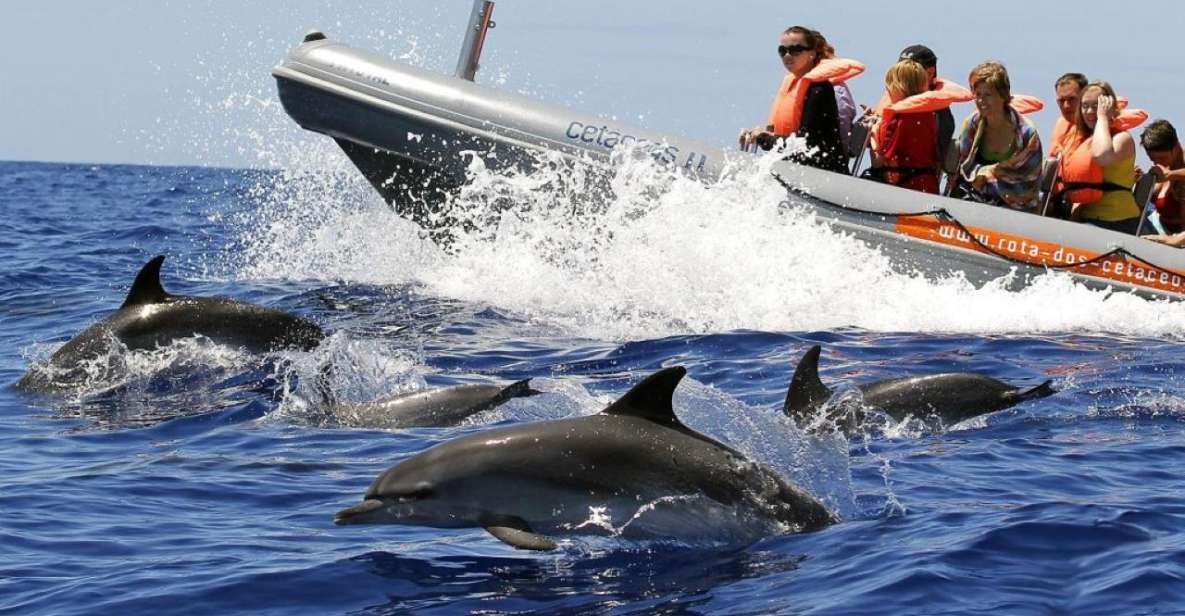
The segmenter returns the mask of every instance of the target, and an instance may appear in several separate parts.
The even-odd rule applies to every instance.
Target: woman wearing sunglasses
[[[864,65],[851,60],[832,58],[833,50],[821,34],[808,28],[795,25],[783,32],[777,50],[787,74],[779,88],[773,104],[767,126],[742,131],[739,140],[742,146],[756,145],[765,149],[772,149],[778,139],[794,135],[805,140],[806,148],[790,155],[788,159],[818,168],[844,173],[847,166],[844,146],[841,136],[839,115],[834,84],[840,84],[864,71]]]

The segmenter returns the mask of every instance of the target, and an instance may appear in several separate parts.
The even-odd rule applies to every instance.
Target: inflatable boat
[[[542,103],[472,82],[492,14],[493,2],[476,0],[466,31],[456,75],[437,74],[347,46],[314,30],[273,69],[283,109],[303,128],[334,138],[357,168],[394,211],[416,223],[438,239],[455,221],[448,196],[464,183],[470,154],[477,153],[492,170],[529,170],[543,161],[557,159],[611,170],[614,151],[641,152],[677,172],[712,181],[726,171],[728,161],[747,154]],[[977,285],[1001,279],[1012,288],[1023,288],[1036,276],[1052,270],[1064,271],[1088,286],[1156,298],[1185,299],[1185,251],[1093,226],[907,190],[783,161],[774,165],[773,173],[792,195],[788,206],[808,208],[837,228],[884,251],[898,270],[940,277],[960,273]]]

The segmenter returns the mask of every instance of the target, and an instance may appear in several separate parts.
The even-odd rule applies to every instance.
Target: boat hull
[[[612,170],[615,155],[624,151],[648,157],[679,172],[712,181],[728,171],[731,161],[747,155],[534,101],[452,77],[430,73],[325,39],[299,45],[273,71],[284,108],[301,127],[333,137],[380,195],[400,215],[412,220],[443,243],[461,219],[450,197],[465,182],[472,155],[479,155],[487,169],[527,171],[558,160]],[[1050,270],[1063,270],[1089,286],[1173,299],[1185,299],[1185,252],[1105,229],[921,193],[781,161],[773,171],[794,195],[787,204],[809,209],[837,228],[883,250],[898,271],[940,277],[961,274],[977,286],[1003,278],[1011,288],[1022,288]]]

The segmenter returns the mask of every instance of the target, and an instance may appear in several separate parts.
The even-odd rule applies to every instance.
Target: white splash
[[[458,238],[452,255],[439,250],[409,223],[394,216],[352,170],[284,172],[281,178],[266,178],[257,192],[259,206],[242,220],[242,276],[419,285],[426,294],[497,306],[559,327],[572,335],[614,340],[733,330],[810,331],[855,327],[869,330],[966,333],[1107,332],[1145,336],[1177,335],[1185,329],[1185,305],[1148,301],[1134,296],[1087,289],[1064,274],[1043,275],[1021,292],[1008,291],[1004,279],[978,289],[961,277],[936,280],[894,272],[885,255],[802,211],[780,205],[786,194],[756,164],[712,185],[673,175],[646,161],[626,161],[612,178],[613,199],[601,204],[588,196],[599,188],[594,177],[579,177],[557,169],[529,174],[490,172],[477,158],[470,168],[472,179],[456,199],[479,221],[491,216],[497,224]],[[515,204],[499,218],[490,215]]]
[[[194,108],[178,111],[187,121],[165,119],[153,132],[134,136],[150,147],[183,126],[192,134],[190,116],[204,117],[208,126],[193,137],[193,150],[211,165],[228,151],[241,152],[277,172],[262,174],[238,211],[227,216],[240,233],[216,266],[234,278],[295,279],[417,285],[428,294],[497,306],[562,328],[575,335],[617,340],[731,330],[812,331],[851,327],[879,331],[976,333],[1102,332],[1148,336],[1178,336],[1185,328],[1185,304],[1166,304],[1084,288],[1062,273],[1043,276],[1022,292],[1008,291],[1003,280],[978,289],[959,276],[937,281],[893,271],[886,256],[805,213],[779,205],[787,195],[767,174],[772,157],[748,164],[728,179],[708,184],[672,175],[648,161],[626,158],[609,181],[614,197],[597,199],[602,182],[566,165],[544,165],[544,170],[528,174],[491,172],[478,157],[472,162],[470,182],[456,199],[476,219],[497,221],[459,239],[452,254],[443,253],[408,222],[393,215],[330,138],[302,131],[283,111],[261,63],[269,66],[297,41],[276,41],[250,26],[229,23],[222,31],[227,48],[256,41],[251,61],[231,68],[200,57],[192,89],[184,94]],[[432,23],[414,23],[403,16],[387,31],[368,25],[387,15],[350,11],[348,21],[327,4],[320,22],[334,39],[433,70],[447,70],[443,58],[453,58],[453,41],[441,39],[441,12],[423,17]],[[495,82],[507,80],[508,66],[488,62]]]

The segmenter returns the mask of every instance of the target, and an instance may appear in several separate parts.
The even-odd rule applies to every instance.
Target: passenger
[[[839,122],[840,139],[845,146],[845,154],[850,158],[858,153],[846,150],[849,144],[852,126],[857,112],[857,106],[850,90],[845,81],[837,83],[833,82],[837,106]],[[836,58],[834,47],[818,31],[814,31],[815,35],[823,39],[824,55],[825,60]]]
[[[938,125],[937,113],[932,106],[927,107],[920,99],[923,94],[929,92],[931,80],[922,64],[912,60],[902,60],[893,65],[886,74],[885,83],[891,104],[882,109],[882,116],[874,124],[873,150],[874,154],[870,174],[873,178],[906,188],[934,194],[939,194],[938,172],[940,167]]]
[[[1011,106],[1010,82],[1005,66],[996,62],[985,62],[972,69],[969,79],[975,98],[977,110],[963,124],[959,139],[961,186],[974,200],[1031,212],[1036,208],[1041,171],[1042,147],[1036,127]]]
[[[1072,141],[1075,134],[1073,128],[1076,124],[1077,116],[1081,101],[1082,92],[1088,84],[1088,80],[1083,74],[1070,72],[1063,75],[1055,82],[1055,89],[1060,116],[1057,120],[1051,136],[1049,153],[1049,157],[1055,157],[1064,152],[1072,150],[1074,145]]]
[[[1096,81],[1089,84],[1083,91],[1075,129],[1075,148],[1062,156],[1059,175],[1062,183],[1059,187],[1062,200],[1070,205],[1070,218],[1101,227],[1132,234],[1137,232],[1141,211],[1137,205],[1131,191],[1135,181],[1136,144],[1128,131],[1117,125],[1113,131],[1112,124],[1119,116],[1115,92],[1108,82]]]
[[[1185,212],[1185,156],[1174,127],[1166,120],[1161,119],[1153,122],[1142,132],[1140,142],[1153,165],[1148,172],[1156,177],[1157,183],[1152,192],[1153,198],[1160,222],[1167,234],[1175,234],[1185,231],[1185,221],[1182,216]]]
[[[826,57],[829,46],[823,37],[809,28],[794,25],[782,34],[778,52],[788,73],[777,92],[767,126],[742,131],[739,140],[744,147],[753,144],[771,150],[777,139],[795,135],[804,139],[807,147],[806,151],[793,153],[788,159],[825,170],[847,173],[847,162],[844,145],[840,137],[838,110],[833,83],[840,83],[863,72],[865,66],[855,61]]]
[[[934,52],[927,46],[917,44],[904,48],[899,55],[899,60],[912,60],[922,65],[926,70],[929,80],[929,90],[936,91],[941,91],[947,94],[958,102],[968,102],[974,99],[970,91],[948,80],[937,77],[937,58]],[[955,129],[955,121],[952,111],[947,107],[936,112],[938,129],[939,160],[945,160],[947,150],[952,142]]]

